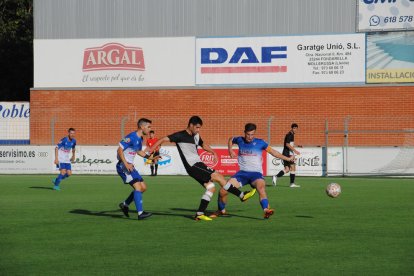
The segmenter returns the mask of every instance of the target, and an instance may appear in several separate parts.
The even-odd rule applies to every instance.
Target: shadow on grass
[[[294,217],[301,218],[315,218],[313,216],[303,215],[298,215]]]
[[[231,213],[233,214],[229,214],[221,217],[223,218],[227,218],[236,217],[249,219],[258,220],[263,220],[262,218],[258,218],[254,217],[244,216],[235,214]],[[170,208],[171,210],[176,211],[183,211],[195,213],[196,211],[192,209],[178,208]],[[193,216],[190,217],[193,219]],[[237,211],[236,209],[235,211]]]
[[[37,186],[33,186],[28,188],[35,189],[42,189],[49,190],[53,190],[53,188],[51,187],[47,187]]]
[[[121,219],[135,219],[137,218],[137,211],[135,210],[131,210],[129,211],[130,215],[130,217],[128,218],[123,215],[119,209],[117,210],[97,211],[93,211],[82,209],[76,209],[69,211],[69,213],[76,214],[95,216],[105,217],[109,217]],[[150,212],[154,215],[161,216],[175,216],[182,217],[194,220],[193,216],[189,215],[179,214],[167,212],[162,212],[147,210]],[[120,214],[112,214],[116,212]]]
[[[276,187],[272,184],[266,184],[266,187],[270,187],[277,188],[275,187],[280,188],[290,188],[290,186],[281,185],[277,185]]]

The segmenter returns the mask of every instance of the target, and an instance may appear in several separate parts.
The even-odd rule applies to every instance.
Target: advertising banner
[[[30,107],[29,102],[0,102],[0,144],[29,144],[30,140],[29,136],[30,128]]]
[[[339,35],[296,36],[262,37],[201,38],[196,38],[196,85],[256,84],[260,85],[271,84],[320,83],[365,83],[365,34],[341,34]]]
[[[34,40],[34,88],[41,88],[74,87],[79,88],[102,87],[141,87],[174,86],[194,86],[194,37],[176,37],[174,38],[147,38],[103,39],[70,39]]]
[[[403,30],[414,30],[414,0],[358,0],[357,8],[357,28],[359,32],[380,31]]]
[[[233,175],[239,171],[238,159],[230,157],[229,153],[227,148],[214,148],[214,150],[217,154],[218,160],[214,161],[213,155],[201,149],[198,150],[201,160],[209,167],[214,169],[220,173],[224,175]],[[265,151],[264,151],[262,156],[263,160],[262,168],[263,170],[263,175],[266,175],[267,170],[266,169],[267,164],[266,161],[267,155]],[[238,155],[238,149],[235,148],[234,151]]]
[[[313,147],[311,148],[303,148],[299,149],[300,155],[296,161],[296,170],[297,175],[302,176],[322,176],[324,171],[324,165],[322,151],[322,147]],[[267,175],[271,176],[275,175],[284,168],[284,166],[281,159],[276,158],[268,154],[267,163]],[[279,148],[273,147],[275,150],[282,151]]]
[[[49,173],[53,172],[54,164],[53,165],[54,155],[54,147],[50,146],[0,146],[0,174],[20,174],[43,173]]]
[[[414,32],[388,32],[390,33],[371,34],[367,34],[367,62],[366,79],[367,83],[407,83],[414,82]]]

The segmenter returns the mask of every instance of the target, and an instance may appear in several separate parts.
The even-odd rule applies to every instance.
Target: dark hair
[[[255,124],[251,123],[247,123],[245,126],[245,130],[243,131],[248,132],[255,130],[257,129],[255,128],[257,128]]]
[[[298,128],[298,124],[294,123],[292,123],[291,128],[293,129],[294,128]]]
[[[69,128],[68,131],[68,133],[72,131],[76,131],[75,130],[74,128]]]
[[[190,124],[195,125],[200,124],[202,126],[203,124],[202,119],[198,116],[193,116],[189,119],[188,126],[190,126]]]
[[[151,124],[152,122],[151,120],[144,118],[140,118],[137,123],[137,126],[140,127],[144,124],[149,124],[147,123]]]
[[[152,132],[152,134],[156,133],[152,130],[151,129],[149,133],[151,134]]]

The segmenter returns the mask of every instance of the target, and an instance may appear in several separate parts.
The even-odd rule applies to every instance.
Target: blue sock
[[[221,211],[225,209],[226,204],[223,202],[222,203],[220,196],[218,199],[218,209]]]
[[[260,202],[262,209],[267,209],[269,205],[268,200],[267,198],[260,200]]]
[[[69,177],[70,176],[66,173],[67,174],[63,175],[62,180],[63,180]]]
[[[137,212],[138,210],[138,215],[140,215],[143,211],[142,197],[142,193],[139,191],[134,191],[134,201],[136,206]]]
[[[60,186],[59,185],[62,180],[64,176],[60,174],[59,174],[57,178],[56,177],[55,181],[54,185],[56,186]]]
[[[126,205],[130,205],[134,199],[134,190],[133,193],[132,191],[128,197],[124,202]]]

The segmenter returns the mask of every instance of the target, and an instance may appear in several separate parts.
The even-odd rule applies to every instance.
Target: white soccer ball
[[[326,192],[328,196],[334,198],[338,197],[341,193],[341,186],[339,184],[335,183],[330,183],[326,188]]]

